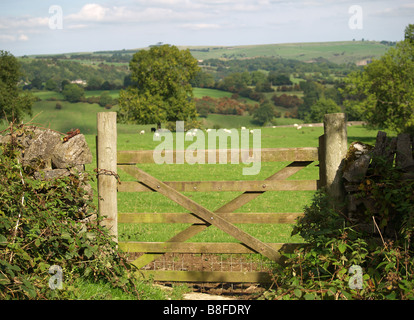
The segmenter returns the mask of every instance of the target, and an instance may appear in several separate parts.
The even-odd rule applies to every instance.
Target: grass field
[[[204,60],[214,58],[223,58],[234,59],[258,57],[278,57],[303,61],[309,61],[321,57],[335,63],[355,63],[362,60],[370,58],[377,58],[384,54],[390,48],[375,41],[337,41],[335,42],[294,43],[278,44],[248,45],[244,46],[212,46],[188,47],[194,57],[200,60]]]

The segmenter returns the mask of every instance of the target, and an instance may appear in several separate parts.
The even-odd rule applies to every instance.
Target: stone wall
[[[77,130],[70,132],[65,136],[55,131],[48,129],[42,129],[32,126],[25,126],[13,131],[13,134],[7,132],[0,136],[0,144],[13,142],[17,144],[21,150],[20,162],[25,166],[29,165],[35,170],[34,177],[37,179],[43,179],[48,180],[70,175],[76,172],[82,174],[85,169],[85,164],[92,163],[92,154],[83,135]],[[90,186],[85,184],[86,189],[92,197],[92,191]]]
[[[396,137],[391,138],[387,137],[386,133],[379,131],[377,135],[375,146],[368,145],[360,142],[353,142],[349,147],[343,172],[343,177],[344,187],[347,194],[346,198],[348,215],[350,219],[357,218],[360,213],[367,211],[372,214],[376,214],[378,209],[377,204],[374,198],[361,196],[361,184],[369,182],[376,183],[375,181],[381,179],[381,171],[376,169],[380,164],[380,160],[383,166],[394,168],[400,173],[398,181],[410,180],[414,180],[414,160],[413,156],[414,144],[413,138],[408,134],[401,134]],[[369,228],[373,230],[374,226],[370,224]]]

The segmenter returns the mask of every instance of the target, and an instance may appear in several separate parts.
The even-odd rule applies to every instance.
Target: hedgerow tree
[[[20,122],[25,114],[31,115],[31,107],[34,101],[34,97],[27,93],[23,93],[18,87],[18,81],[21,76],[20,65],[16,58],[8,52],[0,50],[0,121],[7,119],[10,121]]]
[[[347,87],[343,90],[348,99],[344,102],[347,112],[354,116],[360,117],[371,125],[386,128],[399,132],[410,132],[414,131],[414,56],[413,29],[414,25],[410,25],[406,27],[405,36],[405,40],[398,43],[395,48],[390,48],[380,59],[375,60],[362,71],[351,73],[346,80]]]
[[[131,77],[133,84],[126,90],[121,90],[119,100],[120,111],[119,116],[120,121],[128,123],[151,124],[157,124],[159,128],[162,122],[171,121],[184,121],[190,118],[194,119],[197,115],[190,81],[195,78],[199,71],[197,60],[193,58],[189,50],[179,50],[176,46],[163,45],[161,46],[152,47],[148,50],[141,50],[134,55],[130,63]]]
[[[334,113],[341,112],[341,108],[331,99],[320,98],[316,103],[311,106],[309,111],[305,116],[305,121],[308,122],[323,122],[324,115],[330,113]]]
[[[81,101],[81,98],[84,97],[84,89],[76,84],[73,84],[72,83],[65,85],[65,86],[62,92],[62,93],[67,101],[72,102],[72,103]]]

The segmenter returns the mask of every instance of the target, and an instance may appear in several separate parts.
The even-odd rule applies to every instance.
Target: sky
[[[350,41],[354,39],[399,41],[403,39],[405,26],[414,22],[414,4],[412,0],[379,1],[375,0],[231,0],[116,0],[0,0],[0,50],[8,51],[16,56],[39,54],[51,54],[144,48],[159,42],[180,46],[225,46],[309,42],[342,41]]]

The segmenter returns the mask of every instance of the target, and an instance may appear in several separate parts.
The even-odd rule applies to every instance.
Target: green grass
[[[205,96],[208,96],[214,98],[231,97],[232,95],[232,93],[225,91],[215,89],[203,88],[194,88],[193,90],[193,94],[195,98],[201,98]]]

